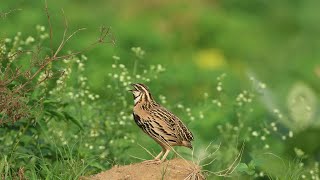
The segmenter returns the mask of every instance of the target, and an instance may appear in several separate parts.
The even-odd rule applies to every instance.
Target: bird
[[[173,146],[183,146],[192,149],[191,141],[194,139],[193,135],[189,129],[183,123],[180,119],[164,107],[157,103],[152,96],[148,87],[141,83],[131,84],[133,89],[128,90],[132,92],[134,100],[133,115],[134,120],[137,125],[148,135],[154,140],[162,147],[162,151],[152,160],[147,160],[153,162],[158,162],[160,163],[165,161],[167,157]]]

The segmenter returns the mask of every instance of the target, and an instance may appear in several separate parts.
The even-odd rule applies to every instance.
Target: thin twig
[[[240,163],[244,148],[244,142],[237,157],[236,158],[229,167],[225,169],[220,171],[214,172],[214,174],[220,176],[224,176],[232,174],[233,171],[235,170],[239,163]],[[237,162],[238,162],[235,166],[233,165]],[[228,171],[232,170],[231,171],[231,172]]]
[[[13,9],[11,10],[7,11],[9,12],[3,12],[5,13],[0,12],[0,17],[2,18],[6,18],[7,16],[15,11],[19,11],[23,9]]]
[[[131,155],[128,156],[130,156],[136,159],[142,160],[145,161],[147,160],[145,159]]]
[[[53,55],[53,38],[52,40],[53,35],[52,26],[49,12],[48,11],[48,7],[47,0],[45,0],[45,11],[47,16],[49,28],[49,33],[50,43],[51,51],[51,55]]]
[[[144,147],[138,143],[137,144],[147,152],[150,154],[148,155],[150,155],[154,158],[156,157],[148,150]]]
[[[65,39],[68,29],[68,22],[63,9],[62,8],[62,12],[64,19],[64,31],[61,43],[60,44],[53,56],[54,59],[60,51],[64,45],[65,43]]]

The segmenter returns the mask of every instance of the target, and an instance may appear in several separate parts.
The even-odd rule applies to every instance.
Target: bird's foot
[[[143,161],[143,163],[148,164],[157,164],[157,165],[162,163],[163,161],[159,159],[152,159],[154,160],[149,160]]]

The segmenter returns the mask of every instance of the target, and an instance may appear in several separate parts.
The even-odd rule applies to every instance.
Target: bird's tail
[[[187,147],[191,149],[193,149],[191,142],[187,141],[182,141],[183,146]]]

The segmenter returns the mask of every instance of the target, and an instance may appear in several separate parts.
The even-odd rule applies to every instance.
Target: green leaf
[[[102,170],[106,169],[102,166],[104,165],[99,164],[101,163],[95,162],[90,162],[89,165],[98,169]]]
[[[66,120],[70,120],[71,121],[75,124],[82,130],[84,130],[83,126],[82,125],[79,120],[78,120],[66,112],[61,112],[63,113]]]
[[[251,169],[248,165],[244,163],[240,163],[237,167],[236,169],[238,172],[245,173],[249,175],[253,175],[255,173],[254,169]]]
[[[47,110],[47,111],[51,116],[56,117],[59,119],[65,119],[64,113],[63,115],[62,113],[52,110]]]

